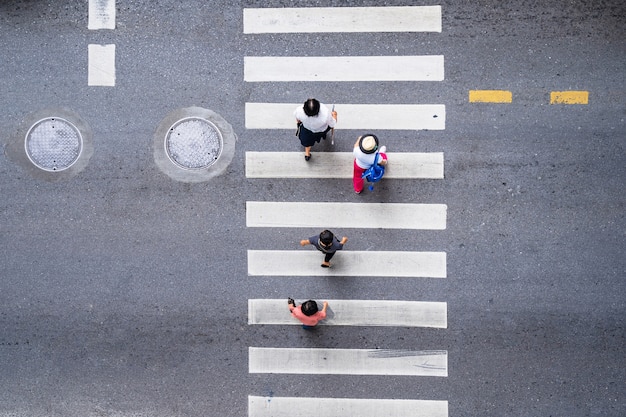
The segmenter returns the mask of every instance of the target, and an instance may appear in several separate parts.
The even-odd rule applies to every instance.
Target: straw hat
[[[366,154],[370,154],[375,152],[378,148],[379,143],[378,139],[375,135],[371,134],[366,135],[362,136],[359,142],[359,147],[362,152]]]

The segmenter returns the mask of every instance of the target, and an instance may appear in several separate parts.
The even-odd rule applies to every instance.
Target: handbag
[[[368,187],[370,191],[373,191],[373,184],[379,181],[383,178],[385,171],[385,165],[379,165],[378,160],[379,152],[376,152],[374,160],[375,162],[368,169],[363,172],[362,177],[365,180],[370,183],[369,187]]]

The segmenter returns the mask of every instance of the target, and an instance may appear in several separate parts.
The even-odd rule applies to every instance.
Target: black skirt
[[[301,142],[302,146],[307,147],[313,146],[317,142],[318,142],[322,139],[326,139],[326,135],[329,130],[331,130],[331,127],[328,127],[325,131],[321,132],[313,132],[307,129],[300,123],[298,130],[298,136]]]

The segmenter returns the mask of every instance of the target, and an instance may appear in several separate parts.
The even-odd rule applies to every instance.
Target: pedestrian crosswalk
[[[442,230],[446,228],[446,220],[447,206],[442,204],[384,203],[353,203],[331,202],[284,202],[262,201],[247,201],[246,206],[246,226],[251,227],[294,227],[329,228],[334,227],[355,228],[400,229]],[[306,216],[301,215],[306,212]]]
[[[249,347],[249,373],[297,374],[369,375],[433,376],[438,377],[447,377],[447,351],[421,351],[381,349],[293,348],[275,348]]]
[[[448,402],[435,400],[380,399],[332,398],[292,397],[271,397],[249,396],[248,401],[249,415],[259,417],[310,417],[313,409],[315,415],[322,416],[345,417],[378,417],[382,416],[405,417],[448,417]]]
[[[447,303],[443,302],[408,301],[386,300],[326,300],[329,304],[327,312],[327,318],[319,323],[320,326],[389,326],[410,327],[447,328]],[[299,321],[293,318],[286,307],[286,299],[249,299],[248,304],[248,324],[279,325],[300,325]],[[305,300],[295,300],[299,304]]]
[[[295,33],[380,32],[441,32],[441,7],[437,6],[401,7],[332,7],[280,8],[244,9],[243,20],[243,32],[247,34],[258,33]]]
[[[311,56],[307,57],[293,56],[268,57],[264,56],[250,56],[244,57],[244,82],[279,82],[302,81],[348,82],[355,81],[442,81],[444,77],[444,57],[439,55],[432,56],[382,56],[378,57],[366,56]]]
[[[444,105],[436,104],[346,104],[336,103],[335,107],[340,116],[340,123],[341,129],[403,130],[445,130],[446,111]],[[293,116],[294,110],[300,104],[294,103],[245,103],[245,124],[247,129],[291,129],[295,131],[295,120]]]
[[[245,153],[245,173],[247,178],[341,178],[345,179],[352,178],[353,168],[352,169],[353,156],[351,152],[316,152],[314,163],[305,162],[301,153],[291,152],[257,152],[251,151]],[[442,179],[444,175],[444,162],[443,153],[439,152],[423,153],[401,153],[387,152],[389,159],[393,161],[393,165],[388,166],[385,172],[385,179]]]
[[[447,277],[447,254],[442,251],[424,251],[352,250],[347,246],[333,257],[330,268],[319,268],[322,258],[317,251],[306,248],[266,250],[254,246],[247,250],[248,278],[281,277],[277,285],[297,277],[382,278],[391,285],[399,279],[419,283]],[[308,228],[312,236],[324,229],[375,229],[444,231],[447,223],[447,205],[440,202],[418,203],[359,203],[339,201],[246,201],[246,226],[250,228]],[[314,347],[268,347],[248,346],[249,374],[336,375],[379,375],[432,378],[448,376],[448,354],[447,350],[411,349],[361,349],[358,345],[342,349],[324,347],[322,342]],[[249,83],[304,82],[436,82],[444,80],[444,55],[370,56],[366,53],[336,56],[284,56],[244,56],[243,79]],[[360,7],[250,8],[243,11],[243,32],[247,34],[297,33],[441,32],[441,6],[403,6],[399,7]],[[297,416],[311,413],[338,416],[448,416],[448,402],[440,398],[420,399],[351,398],[349,392],[332,398],[258,396],[256,392],[248,397],[248,416]],[[388,300],[330,299],[326,317],[319,326],[348,326],[356,328],[367,326],[446,329],[448,307],[444,300]],[[444,104],[404,103],[354,103],[347,97],[334,105],[339,115],[337,129],[367,131],[392,130],[445,130],[446,110]],[[353,157],[351,152],[315,152],[312,161],[305,162],[301,152],[261,152],[248,150],[246,154],[246,179],[351,179]],[[383,181],[408,180],[440,180],[444,178],[444,156],[442,152],[387,152],[390,162]],[[295,127],[294,110],[304,98],[295,96],[296,102],[245,102],[245,128],[259,130],[289,130],[292,138]],[[252,326],[299,325],[289,312],[285,299],[250,298],[248,302],[248,324]],[[408,182],[398,181],[399,186]]]
[[[345,250],[337,253],[333,258],[332,268],[320,268],[320,254],[310,250],[303,249],[294,251],[278,250],[248,250],[248,275],[253,276],[343,276],[417,278],[446,278],[446,252],[376,251],[361,251]]]

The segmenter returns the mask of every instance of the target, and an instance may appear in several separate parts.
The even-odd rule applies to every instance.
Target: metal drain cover
[[[193,170],[207,168],[216,162],[221,154],[223,143],[222,135],[217,127],[211,122],[205,119],[197,117],[189,117],[180,120],[170,127],[165,140],[165,147],[166,153],[170,160],[181,168]]]
[[[53,117],[49,117],[37,121],[28,131],[26,135],[25,146],[27,156],[34,165],[43,170],[48,171],[62,171],[72,166],[78,159],[81,153],[83,146],[83,140],[80,131],[71,123],[63,118]]]

